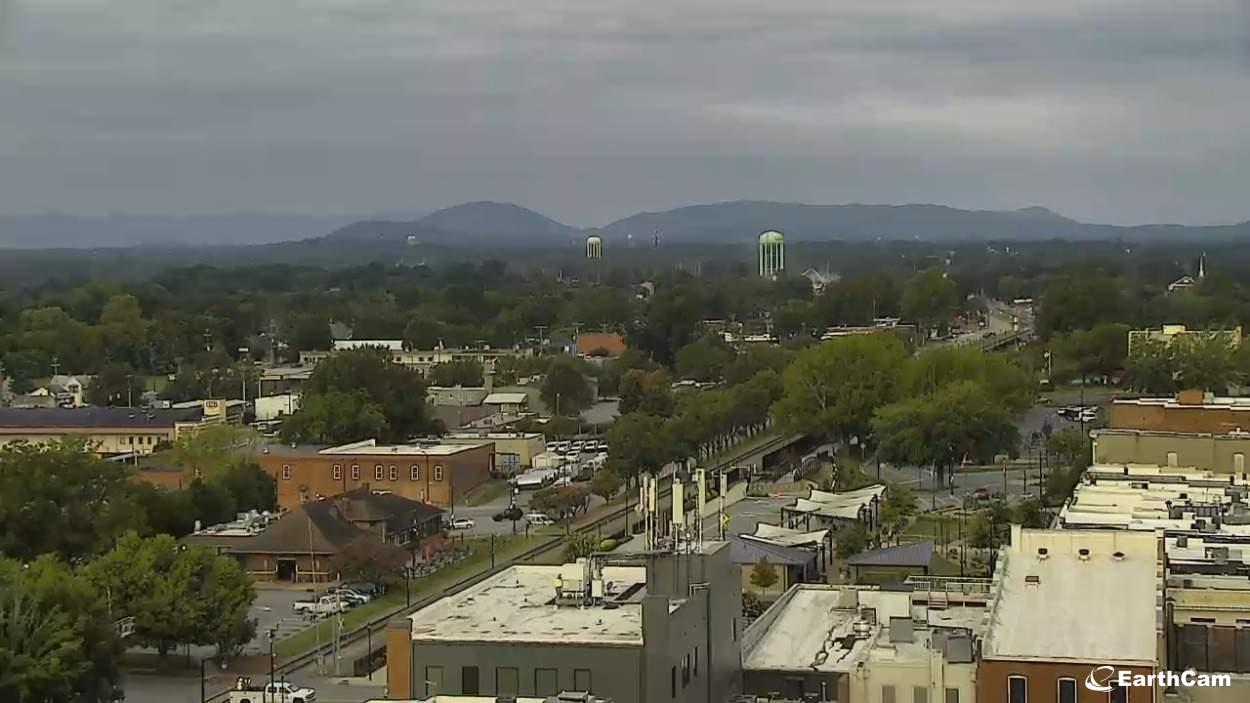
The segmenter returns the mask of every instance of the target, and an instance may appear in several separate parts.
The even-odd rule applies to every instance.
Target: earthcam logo
[[[1207,674],[1189,670],[1180,672],[1166,671],[1148,674],[1137,674],[1128,670],[1119,670],[1111,666],[1099,666],[1092,669],[1085,679],[1085,687],[1094,692],[1108,693],[1119,688],[1140,687],[1232,687],[1231,674]]]

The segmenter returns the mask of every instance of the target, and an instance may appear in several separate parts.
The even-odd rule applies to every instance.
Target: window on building
[[[419,481],[419,466],[415,464],[411,466],[410,472],[411,480],[414,481]]]
[[[427,666],[425,670],[426,696],[434,696],[444,692],[443,681],[443,670],[441,666]]]
[[[501,667],[496,669],[496,696],[514,696],[519,695],[519,669],[511,667]]]
[[[333,480],[342,480],[342,466],[337,464],[332,466],[332,470]]]
[[[1168,467],[1178,467],[1178,456],[1177,452],[1167,452],[1166,457]]]
[[[592,692],[591,671],[587,669],[574,669],[574,690],[580,692],[584,692],[588,693]]]
[[[558,673],[556,669],[542,668],[535,669],[535,695],[540,696],[553,696],[559,694],[558,685]]]
[[[945,699],[944,703],[960,703],[960,693],[958,688],[945,688]]]
[[[283,465],[281,471],[282,479],[287,480],[291,479],[291,469],[290,465]]]
[[[681,669],[682,685],[684,689],[689,683],[691,675],[691,671],[690,654],[685,654],[682,660]]]
[[[893,685],[882,685],[881,697],[882,703],[896,703],[895,693],[895,689]]]
[[[379,464],[375,466],[375,480],[380,481],[384,480],[385,474],[385,470],[383,465]]]
[[[1073,678],[1059,678],[1057,684],[1057,703],[1077,703],[1077,681]]]
[[[913,687],[913,703],[929,703],[929,691],[927,687]]]
[[[695,647],[694,652],[692,664],[693,676],[697,678],[698,674],[699,660],[699,651],[698,647]]]
[[[476,695],[480,692],[479,685],[479,670],[477,666],[464,666],[462,669],[462,678],[461,693],[464,695]]]
[[[1007,703],[1027,703],[1027,678],[1023,676],[1009,676],[1007,681],[1008,693],[1008,699]]]
[[[1109,694],[1108,699],[1110,703],[1128,703],[1128,687],[1116,686]]]
[[[389,468],[389,479],[392,481],[398,481],[398,471],[397,466],[391,465]]]
[[[351,468],[351,480],[360,480],[360,469],[359,465],[353,465]]]
[[[436,465],[433,470],[433,477],[434,481],[443,481],[443,467],[439,465]]]
[[[1235,473],[1240,474],[1245,474],[1245,454],[1239,452],[1233,454],[1233,468]]]
[[[677,667],[674,665],[671,669],[670,678],[670,694],[671,698],[675,699],[677,694]]]

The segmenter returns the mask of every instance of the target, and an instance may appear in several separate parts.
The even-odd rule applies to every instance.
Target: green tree
[[[102,368],[100,372],[88,383],[84,393],[84,401],[90,405],[103,406],[129,406],[137,404],[143,394],[143,377],[125,363],[110,363]]]
[[[905,355],[901,341],[889,333],[835,339],[802,352],[785,371],[782,398],[772,407],[772,415],[785,432],[804,432],[821,436],[831,436],[846,440],[853,436],[866,437],[873,412],[893,399]]]
[[[620,412],[624,414],[639,412],[655,415],[668,416],[673,412],[674,401],[671,389],[671,379],[665,371],[646,371],[633,369],[625,372],[622,376],[619,384]]]
[[[675,360],[676,371],[681,378],[702,382],[718,380],[723,376],[726,366],[734,359],[735,353],[726,343],[714,337],[706,336],[677,350]]]
[[[860,523],[856,522],[843,529],[838,533],[835,546],[835,555],[842,560],[863,552],[868,546],[869,536],[867,529]]]
[[[911,520],[918,510],[918,502],[913,490],[901,484],[893,484],[888,487],[880,512],[880,523],[885,531],[892,535],[898,535],[910,524]]]
[[[220,424],[202,427],[194,431],[181,433],[175,441],[170,457],[179,465],[188,469],[196,476],[213,477],[240,462],[245,455],[249,454],[256,442],[256,434],[247,428],[228,424]]]
[[[332,561],[330,567],[332,571],[337,572],[343,581],[363,581],[376,584],[391,584],[402,583],[404,579],[404,571],[409,558],[408,553],[402,548],[386,542],[373,535],[367,535],[354,540],[341,549]]]
[[[119,684],[118,662],[121,648],[103,597],[83,576],[52,555],[45,555],[27,564],[0,558],[0,700],[25,701],[63,700],[85,703],[114,700]]]
[[[988,462],[998,453],[1014,451],[1018,442],[1016,425],[1005,408],[991,398],[977,383],[963,382],[945,387],[933,394],[904,400],[882,408],[877,412],[872,422],[882,458],[896,464],[934,467],[940,479],[945,478],[951,470],[965,460]]]
[[[388,353],[366,348],[335,353],[316,367],[307,383],[301,409],[292,415],[292,420],[302,413],[317,415],[334,422],[311,423],[315,430],[311,436],[339,436],[348,427],[361,439],[360,432],[375,431],[380,433],[379,441],[402,442],[433,429],[427,406],[425,385],[417,372],[393,361]],[[351,407],[344,412],[328,406],[344,402],[352,403]],[[376,415],[379,411],[385,421],[381,427],[377,426]],[[349,399],[346,395],[359,394],[363,398]],[[352,418],[359,413],[366,414],[364,418]],[[332,402],[320,402],[327,396]]]
[[[816,312],[813,304],[807,301],[791,299],[785,302],[772,313],[773,331],[782,339],[786,339],[810,332],[816,328]]]
[[[306,394],[302,399],[300,409],[291,415],[283,423],[280,431],[283,442],[313,442],[331,444],[339,444],[371,438],[384,439],[393,435],[382,408],[363,393],[331,391],[326,393]]]
[[[641,473],[654,475],[674,457],[672,448],[667,440],[664,419],[655,416],[638,413],[630,413],[617,418],[608,431],[608,441],[613,450],[608,454],[608,468],[623,478],[629,480]]]
[[[929,348],[907,362],[902,375],[902,395],[909,397],[931,394],[948,385],[960,382],[976,382],[991,396],[1013,411],[1021,411],[1032,405],[1036,391],[1036,379],[1031,372],[1021,367],[1004,353],[982,353],[979,349],[951,346]]]
[[[931,268],[914,275],[908,282],[904,290],[901,301],[901,310],[904,318],[916,322],[923,336],[927,336],[930,331],[947,325],[958,309],[959,303],[958,289],[954,282],[939,268]]]
[[[1047,443],[1048,452],[1057,458],[1061,465],[1083,469],[1090,463],[1088,443],[1078,429],[1067,427],[1053,433]]]
[[[599,541],[593,533],[580,532],[567,535],[563,554],[565,562],[573,562],[580,558],[588,557],[599,550]]]
[[[761,558],[752,568],[750,579],[751,584],[761,591],[765,591],[777,584],[779,580],[779,577],[775,566],[769,563],[766,558]]]
[[[1243,377],[1237,355],[1237,345],[1226,335],[1215,331],[1192,335],[1185,335],[1174,341],[1178,380],[1181,388],[1209,391],[1219,394],[1226,394],[1230,385],[1239,384]]]
[[[456,386],[473,387],[483,386],[484,381],[484,370],[480,363],[471,359],[466,359],[440,363],[432,367],[426,380],[431,386],[452,387]]]
[[[69,561],[78,561],[108,549],[117,536],[128,529],[141,527],[141,518],[130,491],[130,468],[122,463],[102,461],[85,451],[81,443],[65,442],[48,444],[12,444],[0,451],[0,553],[26,562],[46,553],[56,554]]]
[[[614,471],[604,468],[595,473],[590,483],[589,489],[592,494],[600,497],[606,502],[610,501],[621,489],[623,484],[621,479]]]
[[[1117,323],[1101,323],[1088,330],[1076,330],[1058,340],[1057,350],[1062,362],[1074,369],[1084,378],[1091,375],[1100,376],[1110,376],[1118,370],[1125,368],[1128,354],[1128,325]]]
[[[541,393],[544,402],[558,414],[573,416],[590,406],[593,401],[593,391],[584,374],[571,359],[559,358],[552,362],[547,370]]]
[[[1033,499],[1026,499],[1015,505],[1011,521],[1027,528],[1044,528],[1049,527],[1052,518],[1045,510],[1040,501]]]
[[[1161,340],[1148,338],[1134,345],[1126,363],[1127,379],[1133,389],[1151,394],[1169,394],[1176,391],[1177,364],[1173,349],[1168,343]]]

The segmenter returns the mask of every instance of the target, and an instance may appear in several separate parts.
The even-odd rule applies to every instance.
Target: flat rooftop
[[[555,604],[555,584],[562,567],[522,565],[511,567],[463,591],[444,598],[410,615],[413,641],[450,642],[485,642],[576,643],[615,646],[642,646],[642,597],[645,592],[646,568],[641,566],[605,566],[603,573],[607,596],[633,591],[628,601],[616,603],[614,608]]]
[[[1182,403],[1176,397],[1161,397],[1114,399],[1112,405],[1132,405],[1156,407],[1231,410],[1250,410],[1250,397],[1222,397],[1218,396],[1205,398],[1201,403]]]
[[[203,419],[203,409],[199,404],[194,407],[178,409],[156,409],[116,407],[44,408],[0,408],[0,431],[47,429],[72,430],[95,429],[168,429],[180,422],[195,422]]]
[[[798,587],[756,645],[743,655],[743,670],[789,671],[850,672],[864,659],[871,644],[867,637],[853,638],[853,628],[858,617],[856,609],[848,606],[843,590],[834,588],[810,588]],[[821,661],[821,651],[827,652]],[[826,640],[834,646],[826,646]]]
[[[1092,553],[1088,561],[1053,550],[1046,560],[1020,551],[1009,551],[1000,568],[999,590],[992,617],[991,631],[984,644],[983,657],[995,659],[1052,661],[1094,661],[1102,663],[1156,664],[1156,602],[1159,586],[1155,561],[1130,557],[1118,562],[1109,554]]]

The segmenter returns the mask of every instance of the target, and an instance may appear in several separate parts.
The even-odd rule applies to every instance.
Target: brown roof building
[[[389,492],[407,499],[452,508],[467,492],[488,481],[494,468],[495,453],[493,441],[464,445],[426,444],[380,445],[374,439],[333,447],[271,445],[263,449],[259,457],[260,466],[276,478],[279,507],[290,510],[306,503],[341,494],[362,487]]]
[[[262,580],[308,581],[334,580],[338,576],[331,571],[331,561],[346,546],[363,539],[372,539],[423,552],[438,548],[442,541],[442,509],[392,494],[374,492],[366,488],[359,488],[334,497],[304,504],[269,521],[264,518],[211,527],[183,538],[186,543],[214,547],[219,553],[234,556],[252,576]]]
[[[621,356],[627,349],[623,336],[614,332],[584,332],[577,335],[575,342],[576,354],[583,356],[606,356],[614,358]]]

